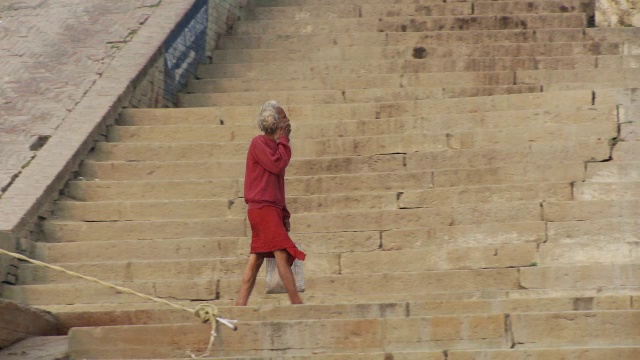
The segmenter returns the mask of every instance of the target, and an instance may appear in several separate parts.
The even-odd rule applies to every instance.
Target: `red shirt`
[[[260,208],[267,205],[273,206],[282,209],[284,218],[289,218],[290,214],[286,206],[284,180],[285,174],[285,170],[288,165],[291,158],[291,149],[289,145],[289,139],[283,135],[277,142],[263,135],[258,135],[252,141],[249,147],[247,156],[244,189],[244,199],[250,209],[255,208]]]

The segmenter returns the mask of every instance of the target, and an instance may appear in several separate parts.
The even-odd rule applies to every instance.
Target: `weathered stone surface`
[[[513,340],[518,348],[536,348],[543,338],[545,343],[555,347],[566,346],[570,344],[576,346],[610,346],[614,345],[627,346],[637,344],[640,334],[636,331],[640,315],[637,311],[614,311],[612,312],[584,312],[549,314],[512,314],[511,318],[513,330]]]
[[[17,342],[33,336],[46,336],[57,335],[58,331],[57,322],[51,314],[44,311],[19,304],[9,300],[0,300],[0,349],[7,347]]]
[[[68,338],[65,336],[38,336],[29,338],[0,351],[0,357],[5,360],[49,360],[60,359],[68,357]]]

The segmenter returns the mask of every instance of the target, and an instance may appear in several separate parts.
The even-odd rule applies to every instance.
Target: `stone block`
[[[22,305],[6,299],[0,300],[0,349],[7,347],[12,344],[30,337],[37,336],[52,336],[58,334],[57,323],[55,319],[50,313],[37,309]]]
[[[638,338],[637,325],[640,314],[636,311],[615,311],[603,312],[583,312],[548,314],[537,314],[533,313],[527,314],[511,314],[513,339],[519,348],[537,348],[542,341],[547,346],[559,347],[574,346],[628,346],[637,344]]]

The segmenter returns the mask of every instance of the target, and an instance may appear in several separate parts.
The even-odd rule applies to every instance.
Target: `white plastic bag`
[[[286,293],[283,283],[278,273],[276,259],[274,258],[266,258],[266,294],[279,294]],[[305,288],[304,279],[303,266],[302,261],[295,259],[291,268],[295,281],[296,287],[298,292],[304,292]],[[300,249],[300,243],[295,245]]]

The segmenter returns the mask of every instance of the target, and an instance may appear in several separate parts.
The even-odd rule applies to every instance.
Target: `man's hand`
[[[290,232],[290,220],[289,218],[285,218],[283,222],[284,224],[284,226],[286,230],[286,232]]]

